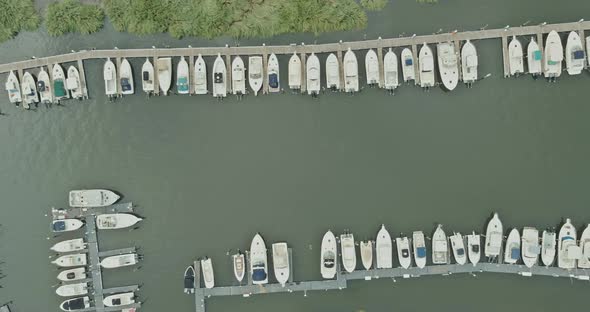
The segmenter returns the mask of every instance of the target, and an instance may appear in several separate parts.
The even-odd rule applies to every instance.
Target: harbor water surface
[[[402,85],[392,97],[380,89],[368,88],[353,96],[325,91],[317,98],[289,93],[255,97],[251,94],[240,101],[231,96],[220,102],[209,96],[164,96],[149,98],[139,92],[110,103],[104,94],[101,60],[84,63],[91,99],[83,101],[65,101],[64,106],[25,111],[10,104],[4,90],[0,95],[0,145],[0,193],[3,199],[0,214],[0,268],[6,277],[0,280],[0,301],[12,300],[16,312],[57,311],[61,299],[54,294],[57,270],[51,263],[49,247],[59,240],[82,235],[77,233],[52,237],[47,215],[52,206],[66,206],[69,189],[103,187],[116,190],[138,205],[137,212],[146,218],[139,229],[100,233],[101,249],[138,246],[145,259],[138,268],[104,271],[105,287],[140,284],[141,311],[194,311],[194,297],[182,294],[182,272],[196,257],[213,257],[217,285],[234,283],[228,249],[247,249],[255,232],[261,232],[267,243],[287,241],[293,249],[294,280],[319,279],[319,247],[323,233],[329,229],[339,233],[348,228],[358,239],[373,239],[382,222],[394,236],[420,229],[431,234],[436,223],[443,223],[447,232],[481,231],[493,211],[499,212],[506,227],[536,226],[540,229],[557,226],[563,217],[571,217],[578,229],[590,222],[589,163],[590,108],[587,98],[590,74],[571,77],[564,73],[556,84],[527,77],[503,79],[500,39],[477,42],[481,75],[493,74],[470,89],[460,86],[450,94],[437,89],[426,92],[413,85]],[[435,310],[442,311],[550,310],[586,308],[590,283],[563,279],[481,274],[351,283],[347,290],[261,296],[213,298],[207,301],[208,311],[410,311]],[[240,40],[241,45],[326,42],[429,33],[439,31],[465,30],[528,23],[579,21],[581,12],[590,12],[590,2],[523,1],[442,1],[434,6],[416,4],[413,0],[393,1],[382,12],[370,13],[367,30],[342,33],[286,35],[262,40]],[[235,39],[201,40],[193,38],[175,40],[166,35],[140,37],[118,32],[107,24],[104,30],[91,36],[71,35],[52,39],[43,31],[22,34],[0,46],[1,63],[89,48],[236,45]],[[286,87],[288,57],[280,57],[282,85]],[[142,59],[132,59],[137,90]],[[364,51],[358,51],[359,72],[364,73]],[[325,55],[321,55],[323,77]]]

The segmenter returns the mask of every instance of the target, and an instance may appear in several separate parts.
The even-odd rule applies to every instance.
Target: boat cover
[[[56,97],[61,97],[66,96],[66,92],[63,80],[56,80],[58,81],[54,81],[54,93]]]
[[[269,75],[269,86],[272,88],[278,88],[279,84],[278,83],[278,77],[276,73],[273,73]]]
[[[411,58],[406,58],[404,63],[405,63],[406,66],[412,66],[413,64],[413,59]]]
[[[69,300],[65,302],[64,301],[63,308],[66,310],[77,310],[85,308],[85,302],[84,297],[80,298],[77,298]]]
[[[578,50],[571,53],[573,54],[573,58],[577,60],[582,59],[584,59],[585,55],[583,50]]]
[[[148,71],[143,71],[142,75],[143,81],[149,81],[150,76]]]
[[[409,250],[407,249],[402,249],[402,257],[405,258],[409,257]]]
[[[536,61],[538,61],[542,60],[542,52],[539,50],[537,50],[533,52],[533,59]]]
[[[66,227],[66,225],[65,221],[55,221],[53,224],[53,231],[57,232],[64,231],[65,231]]]
[[[520,257],[520,248],[516,248],[512,247],[510,251],[511,259],[518,260]]]
[[[459,256],[463,256],[465,254],[465,250],[462,248],[461,248],[457,250],[457,255]]]
[[[416,250],[416,254],[418,258],[425,258],[426,256],[426,248],[424,247],[418,247]]]
[[[121,78],[121,81],[122,91],[127,91],[131,90],[131,86],[128,78]]]
[[[180,77],[179,79],[178,77],[177,86],[179,91],[187,91],[188,89],[187,77]]]
[[[480,250],[480,246],[478,245],[472,245],[471,248],[472,251],[476,253],[478,253]]]
[[[252,279],[255,281],[262,281],[266,279],[267,277],[267,275],[263,267],[254,267],[253,270],[252,275]]]
[[[214,82],[217,83],[223,83],[223,74],[221,73],[215,73],[214,76]]]

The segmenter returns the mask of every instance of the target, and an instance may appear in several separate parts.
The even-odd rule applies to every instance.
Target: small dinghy
[[[57,220],[53,220],[52,223],[52,231],[56,233],[64,232],[73,231],[80,229],[84,224],[81,220],[75,219],[59,219]]]
[[[249,60],[248,72],[249,74],[248,79],[250,87],[254,92],[255,97],[262,88],[263,80],[263,65],[262,61],[263,61],[261,56],[250,56],[248,62]]]
[[[134,94],[134,83],[131,65],[130,65],[129,61],[125,58],[123,58],[121,63],[120,74],[120,82],[122,94],[127,95],[129,95]]]
[[[61,256],[54,260],[52,263],[60,267],[68,267],[85,266],[87,263],[87,258],[86,254],[80,254],[70,254]]]
[[[377,55],[373,49],[369,49],[365,57],[365,67],[367,83],[370,86],[380,85],[379,78],[379,61]]]
[[[203,280],[206,288],[213,288],[215,283],[214,282],[214,273],[211,259],[207,257],[204,258],[206,259],[200,259],[203,278]]]
[[[458,83],[459,77],[459,72],[457,56],[454,43],[448,42],[445,42],[437,44],[437,53],[438,65],[443,88],[447,91],[451,91],[455,89]]]
[[[115,97],[117,94],[117,78],[115,65],[110,59],[106,59],[108,60],[104,63],[103,70],[103,76],[105,84],[105,94],[109,97]]]
[[[321,261],[320,265],[321,269],[321,274],[324,279],[331,279],[335,277],[336,273],[336,263],[337,247],[336,238],[331,231],[327,231],[324,235],[322,240],[321,247]]]
[[[260,234],[257,233],[254,237],[251,244],[250,251],[250,271],[252,279],[252,283],[256,285],[268,284],[268,262],[266,246],[264,241]]]
[[[553,81],[561,75],[562,71],[562,65],[564,54],[562,43],[559,34],[555,31],[551,31],[548,35],[546,39],[545,52],[545,61],[544,74],[545,78]]]
[[[312,53],[307,60],[306,67],[306,75],[307,93],[313,97],[317,97],[319,95],[320,87],[320,62],[318,57],[313,53]]]
[[[195,290],[195,273],[193,265],[189,265],[186,269],[184,273],[184,283],[183,281],[184,289],[184,293],[187,294],[193,294]]]
[[[392,268],[393,263],[392,259],[393,255],[392,244],[392,240],[390,235],[384,225],[382,225],[381,228],[377,234],[376,241],[376,265],[377,269],[386,268]]]
[[[53,87],[53,92],[55,100],[58,101],[70,98],[69,90],[66,87],[66,79],[63,68],[59,64],[55,64],[52,69]],[[20,90],[19,95],[20,97]]]
[[[480,261],[481,257],[481,240],[480,235],[475,233],[476,232],[472,232],[472,234],[467,235],[468,253],[468,257],[470,262],[475,266]]]
[[[170,57],[164,58],[157,58],[156,68],[157,70],[159,87],[163,95],[168,95],[168,92],[171,86],[172,80],[172,61]]]
[[[272,244],[273,266],[275,277],[280,284],[284,287],[287,282],[288,282],[290,274],[290,268],[289,253],[287,243],[281,242]]]
[[[462,74],[463,82],[469,87],[478,80],[478,57],[476,47],[468,39],[463,46],[461,50],[461,58]]]
[[[66,86],[68,90],[70,90],[72,98],[75,99],[82,99],[83,95],[82,89],[80,81],[80,77],[79,72],[77,68],[73,66],[69,66],[67,73]]]
[[[524,73],[523,54],[523,49],[521,44],[519,40],[514,35],[508,46],[509,64],[509,70],[510,76],[517,76]]]
[[[55,293],[59,296],[64,297],[68,297],[84,295],[88,293],[88,287],[87,283],[83,282],[85,283],[79,283],[62,285],[56,289]]]
[[[208,90],[207,89],[207,73],[206,64],[200,53],[195,61],[194,68],[194,72],[195,94],[201,94],[199,95],[207,94]]]
[[[178,94],[188,94],[189,92],[189,86],[190,82],[189,75],[189,66],[187,62],[183,56],[182,56],[178,64],[177,65],[177,74],[176,85]]]
[[[541,260],[545,266],[552,266],[555,260],[556,250],[556,233],[552,230],[543,230],[541,245]]]
[[[359,92],[358,71],[358,64],[356,56],[354,52],[349,48],[347,52],[345,53],[344,58],[343,64],[345,85],[345,92],[350,93]]]
[[[538,257],[540,253],[539,238],[539,234],[537,229],[532,227],[524,227],[522,234],[522,240],[521,244],[522,250],[522,258],[525,265],[530,268],[536,265],[538,260]]]
[[[578,261],[578,267],[584,269],[590,269],[590,224],[585,228],[580,237],[580,241],[579,245],[581,250],[581,257]]]
[[[232,90],[234,95],[244,95],[246,91],[245,72],[245,66],[243,61],[241,57],[236,56],[232,62]]]
[[[334,53],[331,53],[326,60],[326,82],[327,88],[333,91],[336,91],[340,90],[340,72],[338,59]]]
[[[22,94],[24,98],[23,101],[23,107],[27,109],[32,105],[34,105],[39,102],[39,96],[37,92],[36,85],[35,81],[32,75],[28,71],[23,74],[22,90]]]
[[[434,264],[445,264],[449,263],[448,246],[447,236],[442,228],[442,225],[439,224],[433,235],[432,242],[432,260]]]
[[[434,66],[434,59],[432,51],[430,47],[425,43],[424,43],[420,50],[419,55],[420,80],[421,87],[427,89],[432,87],[435,85]]]
[[[233,269],[234,275],[237,281],[241,283],[244,277],[245,273],[245,266],[246,266],[244,254],[239,251],[237,252],[239,253],[232,255]]]
[[[109,190],[101,189],[90,189],[88,190],[73,190],[69,192],[69,203],[71,207],[100,207],[109,206],[113,204],[119,200],[120,196],[113,192]]]
[[[50,250],[60,253],[64,253],[82,250],[86,247],[86,245],[83,238],[78,238],[77,239],[73,239],[60,242],[57,243],[50,248]]]
[[[22,98],[21,94],[20,85],[16,76],[13,71],[10,71],[5,86],[9,96],[9,101],[14,104],[18,105],[18,103],[22,102]]]
[[[580,37],[576,31],[571,31],[568,36],[566,46],[566,69],[569,75],[577,75],[581,74],[586,62],[585,58],[586,58],[583,46]]]
[[[117,255],[104,258],[100,263],[103,268],[107,268],[109,269],[135,265],[138,263],[139,259],[138,255],[135,253],[131,253],[129,254]]]
[[[384,65],[384,86],[392,95],[394,91],[399,85],[398,62],[397,56],[390,47],[389,50],[386,54],[385,53],[383,67]]]
[[[576,262],[581,256],[581,252],[580,247],[576,244],[577,237],[577,233],[575,228],[572,224],[570,219],[568,218],[561,228],[559,232],[558,241],[557,255],[558,261],[558,267],[565,269],[576,269]]]
[[[398,237],[397,239],[396,237],[396,242],[398,255],[398,259],[401,267],[407,269],[411,266],[411,256],[410,245],[408,237]]]
[[[415,70],[414,59],[412,51],[408,48],[404,48],[401,53],[402,71],[403,78],[404,82],[409,82],[407,81],[415,80]]]
[[[510,264],[515,264],[520,260],[521,256],[521,239],[519,231],[515,228],[510,231],[510,232],[506,241],[504,256],[504,262]]]
[[[370,270],[372,266],[373,258],[373,245],[372,241],[361,241],[360,244],[360,248],[361,258],[363,266],[366,270]]]
[[[268,59],[267,69],[268,77],[268,82],[269,92],[275,93],[281,91],[280,85],[279,66],[278,60],[277,56],[273,53],[272,52]]]
[[[340,236],[340,240],[343,266],[347,273],[352,273],[356,268],[356,255],[354,237],[352,233],[345,233]]]
[[[64,311],[75,311],[89,308],[90,306],[90,300],[88,296],[84,296],[84,297],[75,298],[64,301],[61,303],[60,308]]]
[[[41,67],[39,72],[37,76],[38,77],[37,86],[37,90],[40,96],[40,101],[43,103],[51,103],[53,102],[53,98],[51,86],[51,81],[49,75],[44,69],[44,67]]]
[[[542,74],[542,52],[534,38],[532,36],[527,48],[527,63],[529,72],[533,77],[535,79]]]
[[[153,65],[149,60],[149,58],[146,58],[146,60],[142,66],[142,88],[145,93],[149,94],[154,92],[154,69]]]
[[[127,292],[123,293],[115,294],[107,296],[103,299],[103,302],[104,306],[108,307],[112,307],[129,305],[135,303],[135,296],[134,292]]]
[[[422,231],[415,231],[412,235],[412,239],[414,254],[414,259],[417,267],[424,268],[426,264],[427,251],[425,241],[424,235]]]
[[[288,73],[289,77],[289,88],[293,90],[300,90],[302,81],[301,74],[301,68],[302,70],[301,64],[301,60],[298,55],[294,52],[289,61]]]
[[[451,236],[450,237],[450,241],[454,258],[456,263],[460,265],[464,265],[466,263],[467,259],[465,251],[465,247],[463,237],[460,233],[455,233]]]
[[[87,278],[86,270],[85,267],[80,267],[78,268],[69,269],[61,271],[57,276],[57,279],[61,281],[67,282],[85,279]]]
[[[219,53],[215,61],[213,67],[213,96],[217,98],[222,98],[226,97],[227,93],[226,74],[227,76],[225,63],[223,59]]]
[[[501,222],[497,213],[496,212],[488,223],[486,231],[485,242],[485,250],[484,248],[485,255],[488,261],[492,261],[496,259],[500,255],[502,247],[503,237],[503,227]]]
[[[115,213],[113,214],[103,214],[96,216],[97,229],[118,229],[131,227],[143,219],[132,214],[126,213]]]

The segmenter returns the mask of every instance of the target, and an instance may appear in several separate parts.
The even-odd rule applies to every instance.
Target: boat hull
[[[154,69],[153,64],[148,60],[150,59],[146,59],[146,60],[142,66],[142,88],[144,92],[149,94],[155,91],[154,84]]]
[[[112,191],[104,189],[89,189],[87,190],[74,190],[70,191],[69,196],[69,203],[71,207],[100,207],[109,206],[117,202],[121,197]]]
[[[472,84],[478,80],[478,58],[477,51],[474,45],[469,41],[470,40],[466,41],[461,50],[461,55],[462,77],[464,84]]]
[[[320,63],[319,59],[316,55],[312,53],[307,60],[306,67],[306,78],[307,92],[309,95],[316,96],[319,94],[320,88]]]
[[[290,264],[288,247],[286,243],[276,243],[272,244],[273,264],[274,274],[277,281],[283,286],[288,282],[290,275]]]
[[[396,238],[396,243],[398,255],[398,260],[402,268],[407,269],[411,266],[411,252],[410,248],[409,239],[406,237],[401,237]]]
[[[116,213],[114,214],[104,214],[96,216],[96,223],[98,229],[120,229],[129,227],[133,226],[142,220],[134,215],[126,213]]]
[[[416,266],[420,268],[424,268],[426,264],[427,251],[426,248],[425,239],[424,235],[422,231],[415,231],[412,235],[412,239],[414,259]]]
[[[203,280],[205,287],[210,289],[214,287],[215,283],[213,265],[212,266],[212,261],[210,258],[206,258],[201,260],[201,265]]]
[[[422,88],[430,88],[435,85],[434,64],[434,59],[432,51],[430,47],[425,43],[420,50],[419,57],[420,79],[420,84]]]
[[[432,262],[435,264],[445,264],[449,263],[449,251],[447,237],[443,229],[442,230],[442,225],[438,225],[438,226],[433,235],[432,242]]]
[[[327,231],[324,235],[322,240],[321,247],[321,257],[320,262],[321,274],[324,279],[331,279],[335,277],[336,273],[337,249],[336,237],[331,231]]]
[[[459,77],[459,73],[458,62],[454,44],[449,42],[444,43],[439,43],[437,46],[437,56],[438,60],[439,72],[442,83],[443,88],[448,91],[454,90],[458,84]]]
[[[253,90],[255,97],[262,88],[263,80],[263,65],[261,56],[250,56],[248,60],[249,63],[248,68],[248,80],[250,87]]]
[[[126,254],[107,257],[103,259],[100,263],[100,265],[104,268],[110,269],[122,267],[130,266],[134,265],[138,263],[138,258],[137,254],[133,253],[131,254]]]
[[[521,244],[522,248],[522,258],[524,263],[527,267],[531,268],[536,265],[538,260],[538,256],[540,252],[539,239],[539,234],[537,229],[530,227],[524,227],[522,234],[522,240]]]
[[[370,270],[373,264],[373,244],[370,240],[365,242],[360,242],[361,261],[363,265],[363,266],[366,270]]]
[[[566,64],[566,69],[569,75],[577,75],[581,74],[584,68],[586,60],[585,61],[586,56],[583,48],[583,44],[577,32],[575,31],[571,31],[568,36],[566,47],[566,58],[565,56]]]
[[[343,65],[345,85],[344,88],[345,92],[351,93],[358,92],[359,90],[358,66],[358,62],[355,53],[349,48],[347,52],[345,53],[344,58]]]
[[[522,46],[519,40],[514,36],[510,42],[508,47],[509,61],[509,70],[510,76],[516,76],[524,73],[523,52]]]
[[[477,234],[476,235],[474,231],[473,233],[467,236],[468,246],[468,257],[470,262],[474,265],[475,265],[480,261],[481,255],[481,240],[480,235]]]
[[[515,264],[520,260],[521,256],[521,237],[519,231],[516,229],[512,229],[509,234],[507,239],[504,254],[504,262],[510,264]]]
[[[377,234],[376,243],[376,266],[378,269],[385,268],[392,268],[393,264],[392,257],[393,257],[392,242],[391,236],[383,224],[381,228]]]
[[[57,243],[50,248],[51,250],[59,253],[63,253],[77,251],[84,249],[86,245],[83,239],[81,238],[77,238],[79,239],[73,239],[64,241]]]
[[[297,90],[301,89],[301,85],[302,81],[301,74],[302,69],[301,60],[295,52],[291,57],[289,61],[288,74],[289,76],[288,81],[290,89]]]
[[[356,255],[354,238],[353,234],[347,233],[349,234],[343,234],[340,236],[340,240],[342,256],[342,263],[344,268],[348,273],[352,273],[356,268]]]
[[[184,57],[181,57],[181,59],[178,64],[177,67],[177,73],[176,86],[178,94],[189,94],[190,88],[189,66],[187,62]]]
[[[498,214],[494,213],[493,217],[491,219],[488,223],[486,230],[485,243],[485,247],[484,252],[486,257],[491,260],[495,258],[500,256],[502,250],[503,234],[503,226]]]
[[[379,61],[377,55],[373,49],[369,49],[365,56],[365,67],[367,83],[369,85],[380,85],[379,72]]]
[[[280,84],[279,65],[277,56],[273,52],[268,59],[267,71],[268,87],[268,91],[272,93],[280,92],[281,90]]]
[[[214,63],[212,76],[213,82],[213,96],[217,98],[223,98],[227,96],[227,81],[226,83],[227,76],[225,63],[222,57],[218,55]]]
[[[252,283],[257,285],[268,284],[268,262],[266,246],[264,241],[260,234],[256,234],[252,241],[250,248],[250,274],[252,274]]]
[[[245,66],[243,61],[241,57],[237,56],[232,62],[232,88],[233,94],[237,95],[241,95],[245,94],[246,90],[245,73]]]
[[[384,68],[384,88],[388,90],[392,90],[396,89],[399,85],[399,79],[398,62],[397,55],[393,52],[391,48],[385,55],[383,64]]]
[[[413,54],[411,50],[405,47],[402,51],[401,56],[402,70],[402,74],[404,82],[409,82],[407,81],[415,80],[415,63]]]
[[[124,58],[121,63],[120,74],[120,83],[121,91],[123,95],[129,95],[134,94],[134,83],[132,70],[131,66],[129,62],[126,58]]]
[[[541,257],[542,263],[546,266],[552,266],[555,260],[556,250],[556,233],[552,231],[545,230],[542,235],[541,248]]]
[[[199,54],[195,62],[194,68],[194,72],[195,94],[203,95],[208,93],[207,84],[207,73],[206,64],[204,60],[200,54]]]
[[[335,54],[331,53],[326,60],[326,82],[327,88],[335,91],[340,89],[340,76],[339,63],[337,58]]]
[[[172,62],[171,58],[157,58],[156,68],[158,76],[158,81],[159,87],[163,95],[168,95],[169,90],[171,86],[172,80]]]

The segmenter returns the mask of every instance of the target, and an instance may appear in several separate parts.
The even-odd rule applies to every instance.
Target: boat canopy
[[[59,220],[61,221],[55,221],[53,224],[53,231],[56,232],[65,231],[66,229],[66,223],[67,222]]]
[[[254,267],[252,273],[252,279],[255,281],[264,281],[267,277],[267,275],[263,267]]]
[[[536,50],[531,54],[533,54],[533,58],[535,61],[539,61],[542,60],[542,52],[540,50]]]
[[[419,258],[425,258],[426,256],[426,248],[424,247],[418,247],[416,250],[416,256]]]
[[[472,251],[476,253],[480,252],[480,246],[478,245],[472,245],[471,248]]]
[[[269,75],[269,86],[273,88],[278,88],[278,77],[276,73],[273,73]]]
[[[150,75],[148,71],[143,71],[142,75],[143,81],[149,81],[150,79]]]
[[[214,82],[217,83],[223,83],[223,74],[221,73],[215,73],[214,76]]]
[[[54,93],[56,97],[61,97],[66,96],[66,92],[63,80],[58,80],[54,81]]]
[[[44,92],[46,90],[46,86],[44,81],[40,80],[37,83],[37,88],[39,92]]]
[[[131,86],[128,78],[121,78],[121,81],[122,91],[129,91],[131,90]]]
[[[520,257],[520,248],[516,247],[512,247],[510,251],[510,255],[511,259],[518,260]]]
[[[465,254],[465,250],[463,248],[459,248],[458,250],[457,248],[457,255],[462,256]]]
[[[585,54],[583,50],[576,50],[578,51],[573,51],[572,56],[573,54],[573,58],[577,60],[584,59],[585,55]]]
[[[408,66],[412,66],[413,64],[413,59],[411,57],[407,57],[404,62],[405,65]]]

